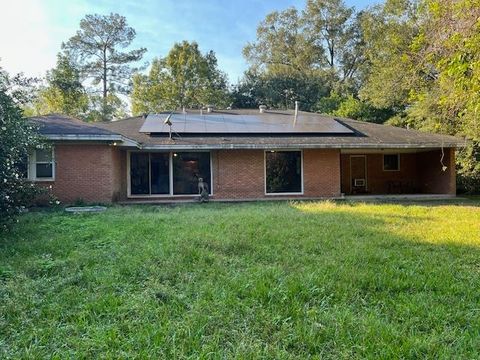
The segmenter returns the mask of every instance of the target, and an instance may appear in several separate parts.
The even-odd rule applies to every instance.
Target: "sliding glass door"
[[[132,196],[133,195],[170,194],[169,177],[169,153],[130,153],[130,187]]]
[[[211,194],[211,187],[210,180],[211,176],[210,161],[210,153],[200,152],[187,152],[181,153],[173,153],[173,194],[178,195],[198,194],[198,179],[202,178],[204,182],[208,183],[210,192]]]
[[[149,170],[149,153],[131,153],[130,162],[130,173],[131,179],[130,183],[131,187],[131,195],[145,195],[150,194],[149,177],[150,179]]]
[[[170,192],[169,164],[169,153],[150,153],[151,175],[150,181],[151,187],[151,194],[169,194]]]
[[[130,152],[130,195],[191,195],[198,194],[198,183],[200,178],[209,185],[209,192],[212,193],[211,184],[211,173],[210,152],[182,152],[170,153],[158,152],[154,153],[134,152]]]

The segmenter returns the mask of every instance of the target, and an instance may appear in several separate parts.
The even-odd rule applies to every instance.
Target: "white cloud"
[[[41,1],[33,0],[17,0],[5,2],[2,6],[2,10],[0,13],[0,66],[12,73],[23,72],[29,76],[43,76],[46,69],[51,68],[56,63],[56,54],[59,50],[60,45],[52,36],[52,27],[44,7]]]

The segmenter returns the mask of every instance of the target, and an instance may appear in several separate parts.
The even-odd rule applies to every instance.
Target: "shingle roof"
[[[335,119],[340,123],[353,130],[353,134],[317,134],[313,135],[299,134],[274,134],[248,135],[242,134],[238,136],[234,134],[210,135],[176,134],[175,124],[172,125],[173,133],[173,140],[166,136],[152,136],[146,133],[141,133],[140,129],[146,120],[141,116],[112,122],[95,124],[99,127],[122,135],[136,141],[144,148],[172,149],[219,148],[231,149],[236,148],[366,148],[426,148],[449,147],[461,147],[465,145],[466,141],[457,137],[428,133],[396,127],[340,118]],[[293,121],[293,111],[269,111],[265,116],[274,117],[290,117]],[[260,114],[258,110],[229,110],[228,114]],[[317,114],[309,114],[321,121],[332,118]],[[210,116],[204,112],[203,116]]]
[[[101,136],[103,137],[108,136],[117,137],[120,135],[103,127],[99,127],[65,115],[55,114],[49,114],[49,115],[30,117],[29,120],[38,125],[40,134],[47,136],[89,136]]]

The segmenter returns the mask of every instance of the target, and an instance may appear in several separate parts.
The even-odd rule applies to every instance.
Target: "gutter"
[[[173,144],[145,145],[119,134],[103,135],[71,134],[65,134],[61,135],[53,134],[45,134],[43,135],[47,140],[56,141],[96,141],[119,142],[118,147],[133,147],[144,150],[240,150],[266,150],[274,148],[280,149],[378,149],[412,149],[449,148],[461,148],[466,147],[467,143],[438,143],[404,144],[389,143],[381,144],[377,143],[351,144],[307,144],[285,143],[255,144]]]
[[[419,149],[442,148],[440,147],[449,148],[465,147],[465,144],[451,143],[446,143],[442,144],[436,143],[410,144],[294,144],[289,143],[285,144],[196,144],[188,145],[184,144],[156,145],[147,145],[141,146],[141,149],[146,150],[228,150],[241,149],[266,150],[274,148],[291,149]]]
[[[98,135],[76,134],[64,134],[60,135],[56,134],[41,134],[45,139],[52,141],[112,141],[116,142],[117,141],[123,143],[119,146],[125,146],[141,148],[140,147],[139,143],[122,135],[113,134],[111,135]]]

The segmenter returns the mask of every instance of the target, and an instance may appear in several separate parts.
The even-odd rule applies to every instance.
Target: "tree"
[[[444,133],[464,136],[471,140],[469,146],[458,154],[457,160],[460,185],[469,192],[480,192],[480,50],[480,0],[426,0],[424,10],[426,20],[419,35],[415,39],[411,47],[417,52],[415,64],[417,70],[421,77],[411,92],[412,104],[407,114],[413,119],[419,128]]]
[[[101,91],[103,102],[101,111],[103,120],[108,119],[111,115],[108,104],[109,94],[114,93],[125,94],[129,92],[131,75],[137,69],[131,68],[131,63],[141,60],[147,49],[143,48],[120,52],[119,48],[128,48],[136,36],[135,30],[128,26],[126,18],[118,14],[112,13],[108,16],[98,15],[87,15],[80,22],[80,30],[66,42],[62,44],[62,48],[76,60],[83,75],[92,79],[95,86],[101,84]]]
[[[308,0],[305,11],[300,11],[293,7],[280,12],[277,11],[267,15],[257,28],[257,38],[255,42],[249,43],[244,47],[244,55],[250,64],[249,72],[234,93],[238,100],[248,103],[253,103],[245,97],[246,89],[252,89],[251,93],[256,92],[258,101],[274,106],[289,107],[295,100],[299,100],[305,110],[313,110],[316,104],[321,98],[329,95],[332,91],[344,95],[355,94],[360,86],[361,71],[365,63],[363,33],[359,25],[363,17],[363,13],[355,13],[354,9],[348,7],[340,0]],[[256,74],[258,79],[252,83],[252,74]],[[253,90],[251,84],[256,84],[257,88]]]
[[[280,12],[276,11],[269,14],[266,17],[259,25],[257,29],[257,40],[252,43],[248,43],[244,48],[243,53],[248,62],[252,65],[252,70],[266,72],[270,74],[308,74],[317,66],[319,58],[323,56],[324,49],[315,45],[307,36],[304,30],[303,20],[297,9],[293,7]]]
[[[329,89],[319,77],[311,76],[306,76],[297,73],[285,74],[268,74],[255,72],[252,70],[246,72],[244,78],[234,88],[232,93],[233,101],[233,106],[239,108],[255,108],[262,104],[272,108],[289,109],[294,107],[295,101],[299,101],[301,110],[312,111],[319,98],[328,94]]]
[[[28,99],[22,89],[29,81],[20,75],[12,78],[4,71],[0,67],[0,137],[2,140],[0,143],[0,229],[7,229],[11,223],[15,221],[15,217],[21,212],[22,207],[28,204],[35,196],[39,190],[32,184],[28,183],[22,175],[25,169],[24,165],[30,148],[40,144],[40,139],[34,127],[24,119],[19,105]]]
[[[324,49],[325,57],[321,60],[322,64],[326,64],[335,75],[342,81],[352,78],[364,60],[363,51],[363,42],[361,30],[359,24],[362,14],[360,13],[356,15],[353,7],[347,7],[342,0],[308,0],[304,16],[304,21],[306,25],[306,30],[309,35],[310,40],[318,47]]]
[[[46,78],[47,86],[40,90],[37,98],[34,103],[34,110],[35,114],[61,113],[81,118],[85,118],[87,114],[89,106],[89,99],[80,79],[80,72],[66,55],[60,53],[57,57],[57,63],[56,67],[48,72]]]
[[[365,83],[360,92],[360,97],[376,106],[389,106],[397,112],[388,123],[399,126],[410,126],[418,129],[440,133],[464,136],[471,140],[471,145],[465,150],[458,153],[457,159],[459,182],[471,191],[480,191],[480,125],[479,120],[480,104],[480,38],[478,30],[480,26],[480,0],[387,0],[385,4],[376,8],[364,26],[367,42],[367,54],[371,67]]]
[[[134,114],[165,111],[184,108],[194,108],[209,104],[219,107],[226,107],[229,102],[227,82],[226,75],[218,69],[217,60],[213,50],[203,55],[200,51],[196,42],[183,41],[182,43],[176,43],[165,58],[158,58],[153,61],[148,75],[136,74],[133,79],[132,104],[132,110]]]
[[[420,31],[421,23],[418,12],[419,2],[415,0],[386,0],[385,4],[377,6],[364,14],[361,25],[365,40],[365,55],[368,59],[369,65],[364,82],[359,92],[360,98],[379,108],[392,108],[399,114],[408,107],[410,92],[418,77],[413,64],[415,57],[415,53],[411,48],[412,43]]]

